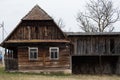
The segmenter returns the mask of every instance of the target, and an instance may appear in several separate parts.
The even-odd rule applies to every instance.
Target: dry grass
[[[52,74],[46,75],[40,74],[30,73],[32,74],[28,73],[30,74],[26,73],[12,73],[4,72],[3,68],[1,66],[0,68],[0,80],[120,80],[120,76],[114,75],[101,75],[103,76],[97,75],[71,75],[57,74]]]

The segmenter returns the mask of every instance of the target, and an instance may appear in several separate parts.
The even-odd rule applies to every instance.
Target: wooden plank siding
[[[76,51],[73,52],[77,52],[72,54],[75,55],[120,55],[120,37],[113,36],[115,37],[111,36],[82,36],[80,37],[74,37],[72,41],[73,41],[74,44],[77,43],[77,45],[74,45]],[[75,38],[75,42],[74,40]]]
[[[75,74],[120,74],[120,36],[116,35],[112,36],[113,35],[96,35],[92,36],[94,35],[90,35],[88,36],[75,36],[69,37],[70,40],[74,46],[74,52],[72,54],[72,73]]]
[[[18,62],[19,70],[23,70],[32,69],[30,70],[35,69],[33,70],[38,69],[49,69],[49,68],[53,69],[57,68],[62,69],[70,69],[70,60],[69,62],[70,59],[69,50],[65,49],[67,48],[59,47],[60,49],[59,56],[59,60],[50,60],[50,58],[49,47],[43,47],[45,48],[39,47],[38,48],[38,60],[29,60],[29,56],[28,47],[22,48],[22,47],[18,49]]]
[[[44,40],[49,40],[47,39],[52,40],[60,39],[61,40],[65,38],[63,34],[60,30],[55,24],[54,22],[48,22],[50,23],[46,22],[41,22],[43,23],[39,22],[35,22],[31,23],[23,22],[25,23],[21,23],[18,27],[12,34],[9,38],[8,40],[31,40],[35,39]],[[47,24],[44,24],[45,23]]]

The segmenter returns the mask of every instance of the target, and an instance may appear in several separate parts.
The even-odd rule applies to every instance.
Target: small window
[[[58,60],[59,58],[59,48],[57,47],[50,47],[50,59],[53,60]]]
[[[38,48],[34,47],[30,47],[29,50],[29,60],[37,60],[38,58]]]

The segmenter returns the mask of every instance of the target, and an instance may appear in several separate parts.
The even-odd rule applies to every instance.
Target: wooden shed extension
[[[67,34],[69,39],[72,43],[74,46],[74,51],[72,55],[72,69],[73,73],[77,74],[80,73],[85,73],[90,74],[88,73],[95,74],[120,74],[120,32],[103,32],[93,33],[89,33],[75,32],[77,33],[72,32],[68,32],[65,34]]]

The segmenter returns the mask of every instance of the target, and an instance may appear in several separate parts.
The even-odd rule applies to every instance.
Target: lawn
[[[28,73],[11,73],[5,72],[3,67],[0,67],[0,80],[120,80],[120,76],[114,75],[101,75],[103,76],[99,75],[72,75],[58,74],[46,74],[48,75],[42,74]]]

